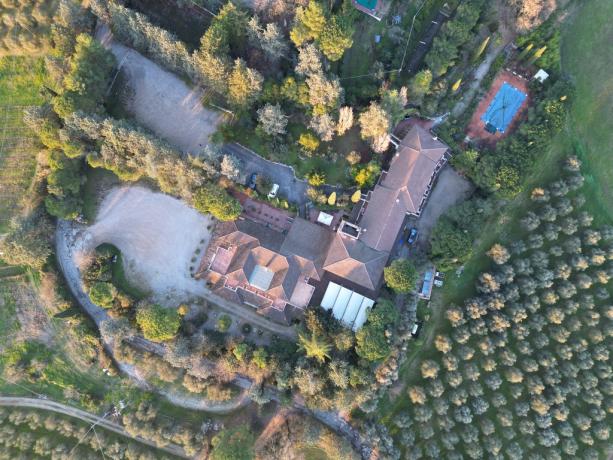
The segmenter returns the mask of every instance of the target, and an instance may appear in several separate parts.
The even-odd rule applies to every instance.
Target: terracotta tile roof
[[[327,255],[329,244],[333,237],[333,233],[327,228],[315,224],[303,219],[298,218],[294,221],[281,246],[280,252],[285,255],[293,255],[298,256],[303,260],[311,262],[311,269],[314,268],[318,274],[318,280],[321,276],[323,263]]]
[[[358,223],[362,230],[360,240],[370,247],[382,251],[391,251],[401,227],[406,214],[419,215],[425,201],[425,196],[445,158],[448,148],[444,143],[433,137],[431,133],[420,126],[414,125],[401,141],[387,173],[382,176],[381,182],[377,185],[372,193],[362,216]]]
[[[236,290],[237,294],[233,298],[240,302],[259,307],[266,305],[282,310],[290,304],[302,310],[308,306],[314,289],[309,280],[319,281],[323,271],[323,263],[327,250],[328,242],[331,237],[329,231],[299,218],[287,236],[262,224],[244,219],[235,222],[231,225],[221,224],[215,232],[209,248],[212,255],[210,263],[201,277],[207,280],[216,282],[217,286],[223,285]]]
[[[242,218],[231,224],[222,224],[215,232],[211,245],[216,252],[209,269],[220,274],[226,285],[238,290],[240,301],[259,307],[257,311],[283,321],[287,320],[286,312],[302,310],[308,305],[319,281],[331,277],[355,289],[376,293],[381,284],[383,271],[406,214],[419,214],[425,200],[426,193],[443,161],[448,148],[420,126],[414,125],[402,140],[387,172],[369,196],[365,210],[358,224],[361,229],[358,240],[299,218],[295,219],[286,234],[260,223]]]
[[[367,289],[375,291],[379,288],[384,268],[390,254],[384,252],[378,251],[367,246],[361,241],[337,233],[334,238],[329,248],[327,257],[324,263],[324,269],[329,272],[362,286]]]

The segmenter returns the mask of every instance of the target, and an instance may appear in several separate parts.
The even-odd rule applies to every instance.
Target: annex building
[[[448,159],[448,147],[422,127],[414,126],[398,144],[396,152],[387,171],[383,173],[374,189],[366,194],[353,212],[333,228],[295,217],[288,230],[280,231],[244,217],[232,222],[218,222],[196,277],[204,280],[213,292],[231,301],[248,305],[274,321],[287,324],[300,317],[307,306],[314,303],[332,311],[333,315],[349,327],[357,330],[366,320],[368,311],[373,305],[383,281],[383,272],[407,215],[419,216],[426,202],[437,174]]]

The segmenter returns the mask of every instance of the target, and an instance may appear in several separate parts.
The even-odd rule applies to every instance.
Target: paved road
[[[124,427],[107,419],[64,404],[49,400],[21,397],[0,397],[0,406],[29,408],[54,412],[69,416],[83,421],[89,424],[94,424],[119,435],[168,453],[181,458],[189,458],[181,447],[173,444],[166,445],[165,447],[159,447],[153,442],[138,436],[134,436],[127,432]]]
[[[263,174],[267,175],[275,183],[279,184],[279,195],[285,197],[291,202],[300,205],[307,202],[306,192],[308,185],[306,181],[296,178],[295,173],[292,167],[279,163],[273,162],[263,158],[256,153],[238,144],[237,143],[223,145],[223,152],[230,154],[242,162],[242,171],[249,177],[252,173]]]

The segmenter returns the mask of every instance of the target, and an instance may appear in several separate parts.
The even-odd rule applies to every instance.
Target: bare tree
[[[339,113],[339,119],[336,126],[336,130],[338,135],[342,135],[349,130],[353,126],[354,120],[353,109],[349,106],[345,106],[340,108]]]
[[[262,107],[257,112],[258,116],[259,128],[268,135],[273,136],[277,136],[285,134],[288,121],[288,117],[283,112],[279,104],[272,105],[268,103]]]
[[[318,135],[322,141],[327,142],[332,141],[334,134],[335,125],[334,121],[330,115],[326,113],[327,114],[317,115],[313,116],[308,126],[315,131]]]
[[[296,74],[300,76],[308,76],[323,73],[322,55],[314,44],[310,43],[299,48],[298,62],[295,68]]]
[[[389,147],[389,132],[391,128],[391,121],[387,112],[376,102],[372,102],[367,110],[360,115],[359,120],[361,131],[361,138],[371,141],[371,146],[375,152],[382,153]]]

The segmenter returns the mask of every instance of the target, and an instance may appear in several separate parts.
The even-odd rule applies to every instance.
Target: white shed
[[[533,79],[539,80],[541,83],[545,81],[549,76],[549,75],[545,70],[541,69],[539,69],[537,73],[534,75]]]

